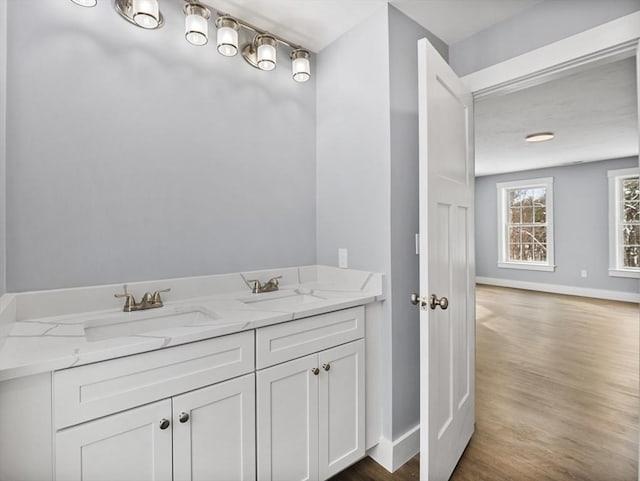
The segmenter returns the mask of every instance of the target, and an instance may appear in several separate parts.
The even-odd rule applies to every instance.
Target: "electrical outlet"
[[[339,248],[338,251],[338,262],[339,268],[342,268],[347,269],[348,267],[348,249],[346,248]]]
[[[582,269],[584,270],[581,270],[580,274],[582,278],[587,278],[588,276],[587,270],[586,269]]]

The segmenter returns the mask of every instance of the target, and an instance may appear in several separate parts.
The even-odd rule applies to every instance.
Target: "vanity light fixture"
[[[217,50],[221,55],[229,57],[235,56],[238,52],[238,35],[239,25],[236,20],[228,16],[223,15],[218,17],[216,21],[217,33]]]
[[[185,4],[184,8],[185,18],[185,37],[188,42],[197,46],[204,46],[208,41],[208,21],[211,16],[211,13],[207,7],[197,2],[190,2]]]
[[[284,46],[290,50],[290,57],[292,64],[292,77],[297,82],[305,82],[311,78],[310,57],[309,51],[278,36],[254,26],[240,19],[218,11],[197,0],[186,0],[183,9],[185,16],[185,37],[188,42],[197,46],[202,46],[208,43],[209,23],[213,10],[217,15],[215,25],[217,29],[216,39],[218,52],[225,57],[235,56],[240,51],[245,61],[256,68],[265,71],[270,71],[276,68],[278,47]],[[116,11],[127,21],[142,28],[149,29],[157,29],[163,25],[164,19],[159,7],[158,0],[113,0]],[[97,4],[97,0],[72,0],[75,4],[91,8]],[[248,31],[251,40],[241,46],[239,46],[240,30]]]
[[[120,15],[128,21],[142,28],[149,29],[155,29],[161,27],[164,21],[161,13],[159,10],[158,0],[115,0],[115,9]]]
[[[310,77],[310,67],[309,52],[303,49],[296,49],[291,52],[290,57],[292,61],[292,69],[293,79],[298,82],[306,82]]]
[[[542,132],[538,133],[530,134],[525,137],[525,141],[527,142],[534,143],[548,141],[553,139],[555,135],[551,132]]]
[[[97,5],[97,0],[70,0],[74,3],[80,6],[87,7],[93,7]]]

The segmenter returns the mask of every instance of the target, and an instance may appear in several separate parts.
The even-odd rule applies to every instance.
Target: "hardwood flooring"
[[[476,410],[476,431],[452,476],[451,481],[634,481],[638,479],[638,431],[639,307],[633,304],[478,285],[477,294]],[[403,481],[419,479],[419,455],[392,475],[368,458],[334,477],[331,481]]]

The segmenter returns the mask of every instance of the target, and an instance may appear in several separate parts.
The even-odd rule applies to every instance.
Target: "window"
[[[610,250],[609,275],[624,277],[640,277],[640,169],[633,168],[609,171],[609,218]]]
[[[498,266],[502,268],[510,268],[549,271],[555,270],[553,251],[553,178],[541,178],[497,184],[498,196],[498,242],[499,248]]]

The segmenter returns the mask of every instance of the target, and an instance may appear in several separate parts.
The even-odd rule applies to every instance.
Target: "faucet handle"
[[[250,286],[252,289],[252,293],[258,293],[262,290],[262,285],[260,281],[255,279],[251,280],[246,281]]]
[[[161,293],[162,293],[170,292],[172,290],[170,288],[166,288],[168,289],[157,290],[153,293],[152,300],[153,304],[161,304],[161,306],[163,302],[161,297]]]
[[[276,288],[279,284],[279,280],[282,279],[282,275],[271,278],[267,283],[267,284],[271,284],[276,286]]]
[[[122,311],[129,312],[135,308],[136,304],[136,302],[133,296],[134,295],[129,294],[125,292],[126,293],[120,294],[118,293],[114,294],[115,299],[116,298],[126,298],[125,304]]]

